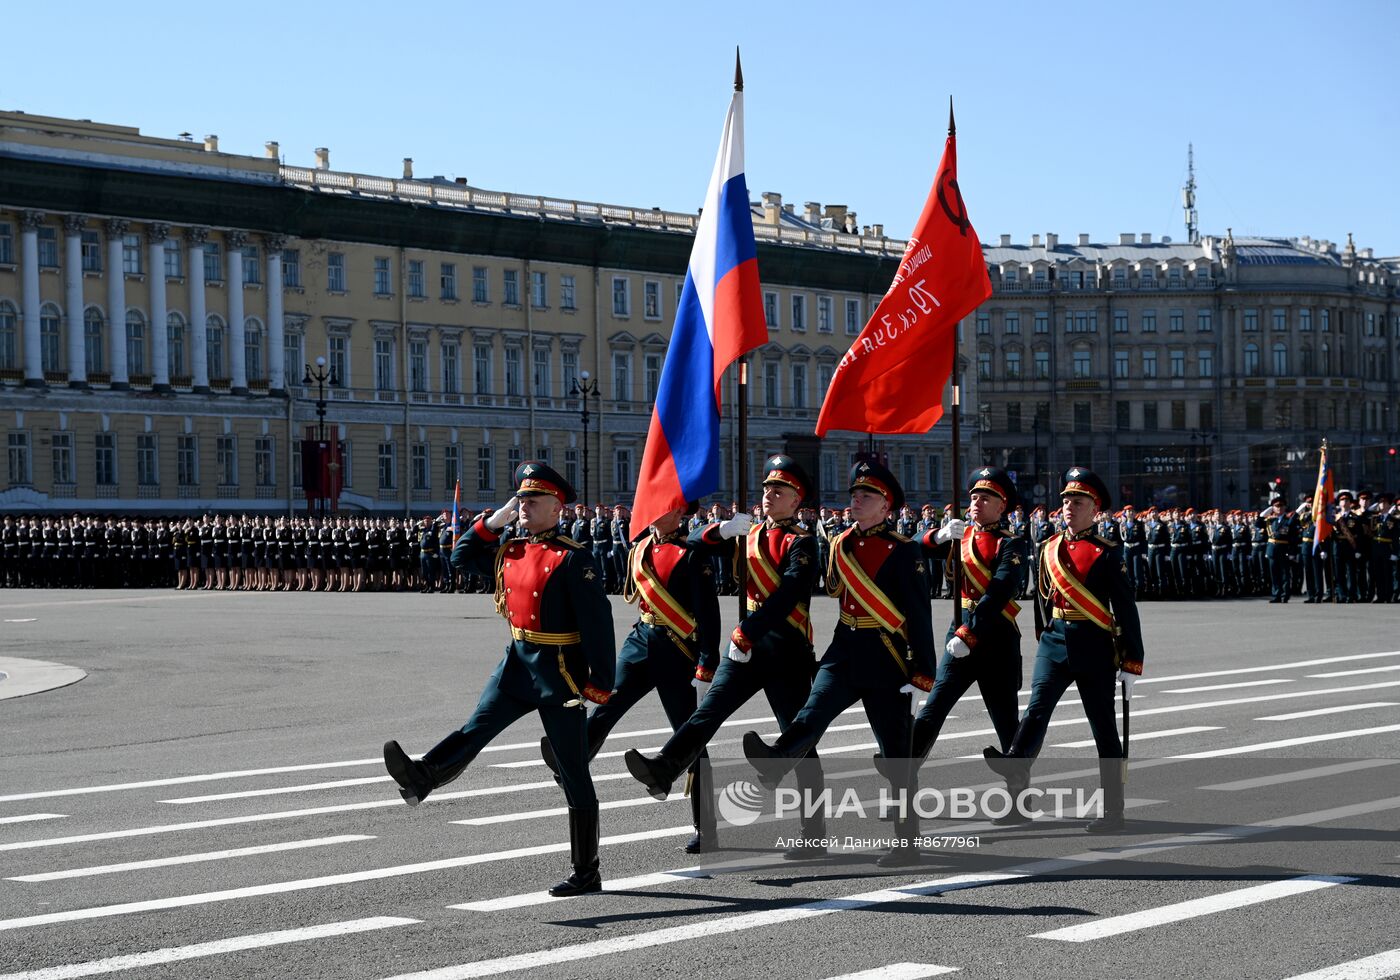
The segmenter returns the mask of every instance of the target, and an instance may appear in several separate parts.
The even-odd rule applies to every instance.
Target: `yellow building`
[[[386,178],[334,172],[323,149],[314,168],[283,166],[273,143],[262,157],[225,153],[212,135],[202,142],[144,136],[132,128],[0,112],[0,421],[9,463],[0,510],[281,510],[302,507],[300,445],[318,434],[317,386],[306,377],[325,358],[327,433],[345,445],[342,508],[398,513],[434,511],[450,503],[459,476],[465,504],[483,507],[503,496],[519,460],[545,458],[593,501],[630,501],[695,223],[694,215],[484,191],[446,179]],[[767,193],[753,211],[772,342],[752,357],[749,472],[769,453],[786,447],[808,456],[830,502],[843,498],[845,469],[866,440],[853,434],[817,442],[810,435],[831,371],[889,283],[903,247],[840,206],[796,208]],[[879,441],[913,500],[943,494],[951,467],[945,426],[933,435]],[[721,500],[733,496],[737,453],[730,389],[726,396]]]

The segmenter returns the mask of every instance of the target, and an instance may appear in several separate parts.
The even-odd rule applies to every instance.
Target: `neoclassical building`
[[[338,506],[397,515],[439,510],[460,480],[465,504],[486,506],[504,495],[514,466],[529,455],[549,460],[593,502],[630,501],[696,221],[695,215],[488,191],[440,177],[379,177],[333,171],[325,149],[310,168],[283,165],[275,142],[260,156],[221,152],[217,140],[161,139],[119,126],[0,112],[0,429],[8,454],[0,510],[291,510],[304,507],[302,441],[323,436],[317,402],[323,389],[324,441],[340,445]],[[1124,234],[1115,245],[1035,235],[1029,243],[984,245],[994,296],[962,324],[965,465],[989,460],[1014,470],[1027,494],[1054,492],[1054,477],[1072,462],[1095,466],[1123,501],[1243,506],[1260,501],[1267,481],[1284,475],[1292,492],[1311,485],[1321,438],[1329,438],[1342,483],[1397,485],[1400,261],[1319,240],[1208,237],[1191,244]],[[810,435],[835,365],[887,289],[904,246],[840,205],[794,207],[770,192],[752,207],[770,342],[751,357],[749,473],[779,448],[807,458],[831,503],[842,499],[846,466],[868,443],[860,434]],[[914,502],[948,499],[952,467],[948,424],[926,435],[875,440]],[[738,454],[733,383],[725,385],[723,499],[734,497]],[[306,375],[319,369],[336,382],[320,390]]]
[[[306,377],[325,358],[325,437],[342,445],[339,507],[389,513],[432,511],[450,502],[459,477],[465,503],[480,507],[500,499],[519,460],[546,458],[596,502],[630,501],[696,220],[683,214],[485,191],[443,178],[381,178],[332,171],[324,149],[313,168],[283,166],[273,143],[262,157],[222,152],[217,140],[159,139],[122,126],[0,113],[0,417],[8,463],[0,510],[172,510],[202,508],[283,511],[303,506],[301,441],[320,436],[316,385]],[[771,342],[751,357],[749,471],[779,448],[802,452],[838,500],[851,455],[865,446],[859,433],[818,443],[810,434],[831,372],[892,277],[902,247],[839,206],[795,208],[771,193],[753,208]],[[951,470],[946,430],[880,442],[916,495],[940,494]],[[737,454],[732,385],[726,387],[724,500],[733,496]]]
[[[1103,471],[1118,499],[1138,504],[1253,506],[1267,497],[1267,483],[1284,476],[1291,499],[1314,484],[1321,440],[1328,439],[1338,479],[1345,485],[1397,486],[1400,476],[1393,451],[1400,436],[1396,366],[1400,359],[1400,259],[1376,259],[1370,250],[1307,239],[1205,237],[1193,244],[1124,233],[1115,244],[1094,243],[1084,234],[1071,244],[1052,234],[1014,245],[1008,236],[984,249],[995,293],[976,313],[963,350],[972,360],[969,401],[976,406],[980,454],[1046,486],[1071,462]]]

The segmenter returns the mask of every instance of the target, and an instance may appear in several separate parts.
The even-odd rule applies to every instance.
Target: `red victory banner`
[[[876,433],[925,433],[942,417],[942,394],[954,368],[957,323],[993,294],[978,237],[970,222],[957,181],[955,129],[950,105],[949,131],[938,173],[889,289],[857,339],[839,363],[821,408],[815,431],[819,437],[834,429]]]

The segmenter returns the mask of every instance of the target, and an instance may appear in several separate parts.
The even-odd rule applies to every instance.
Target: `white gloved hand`
[[[1130,699],[1132,696],[1132,688],[1135,682],[1141,675],[1130,673],[1120,670],[1117,676],[1118,681],[1126,686],[1126,694]]]
[[[754,522],[752,517],[746,513],[741,513],[728,520],[721,523],[719,529],[720,537],[726,539],[733,538],[747,534]]]
[[[703,681],[698,678],[693,678],[691,684],[697,691],[697,704],[705,699],[713,682]]]
[[[750,661],[751,657],[751,651],[746,651],[738,647],[735,643],[731,641],[728,647],[727,656],[730,660],[740,663],[746,663]]]
[[[516,496],[512,495],[508,500],[495,509],[485,520],[485,527],[494,532],[498,532],[515,519],[518,514],[520,499]]]
[[[1389,560],[1392,562],[1400,562],[1400,555],[1392,554]]]
[[[940,544],[956,539],[961,540],[965,533],[966,527],[966,521],[959,519],[952,519],[937,531],[935,537],[935,543]]]
[[[900,688],[899,693],[907,695],[922,695],[926,693],[911,683]]]
[[[955,659],[960,659],[966,657],[971,653],[971,649],[965,641],[960,637],[955,636],[945,645],[945,652]]]

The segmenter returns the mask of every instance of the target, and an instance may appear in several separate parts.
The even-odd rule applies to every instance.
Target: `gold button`
[[[535,620],[536,618],[537,617],[533,614],[531,614],[530,618],[531,620]]]
[[[539,594],[537,591],[531,593],[534,597],[538,597],[540,595]]]
[[[551,569],[549,566],[545,566],[543,570],[547,573],[551,571]]]
[[[512,592],[512,589],[508,587],[506,590],[506,591],[508,594]]]

